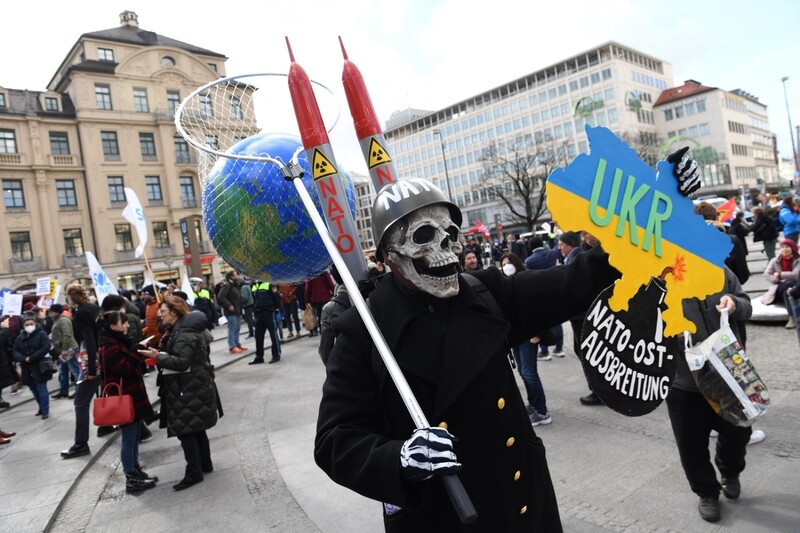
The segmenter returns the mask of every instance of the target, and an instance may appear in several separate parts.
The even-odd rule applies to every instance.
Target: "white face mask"
[[[24,328],[25,331],[29,334],[33,333],[35,331],[36,327],[35,325],[29,325]]]
[[[516,269],[514,265],[510,263],[508,263],[501,268],[506,276],[511,276],[515,274],[516,273]]]

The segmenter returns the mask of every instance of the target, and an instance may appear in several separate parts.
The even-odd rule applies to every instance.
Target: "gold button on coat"
[[[522,515],[526,513],[527,511],[527,506],[523,506],[520,510],[520,515]]]
[[[514,481],[518,481],[519,480],[521,476],[521,472],[520,471],[516,471],[514,475]]]
[[[505,407],[505,399],[501,397],[501,398],[498,399],[497,404],[498,409],[502,409],[501,410]]]
[[[444,429],[447,430],[448,430],[448,425],[445,421],[441,421],[443,422],[440,422],[439,427]]]
[[[506,446],[509,447],[513,446],[515,442],[515,438],[513,437],[509,437],[506,442]]]

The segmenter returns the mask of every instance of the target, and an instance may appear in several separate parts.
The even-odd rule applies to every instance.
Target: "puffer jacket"
[[[206,328],[207,320],[203,312],[193,311],[176,322],[166,343],[166,351],[159,352],[157,359],[159,371],[159,392],[162,402],[160,427],[167,427],[168,436],[180,436],[199,432],[213,427],[222,413],[214,378],[214,369],[209,360],[209,343],[213,338]]]
[[[36,328],[33,333],[29,334],[23,331],[17,336],[13,348],[13,356],[14,360],[21,364],[23,382],[27,385],[42,383],[49,380],[52,376],[48,377],[42,374],[39,369],[39,363],[45,356],[49,355],[52,347],[50,340],[47,334],[41,326],[37,324]],[[24,360],[29,357],[29,362]]]

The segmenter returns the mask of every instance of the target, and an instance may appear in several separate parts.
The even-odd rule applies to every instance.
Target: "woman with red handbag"
[[[121,461],[126,478],[126,493],[136,493],[153,488],[159,479],[144,472],[139,464],[138,455],[139,432],[141,425],[140,421],[154,413],[148,397],[141,370],[143,359],[137,352],[132,340],[128,337],[129,323],[125,312],[118,310],[104,312],[98,319],[100,333],[98,344],[98,353],[104,389],[113,384],[119,385],[120,395],[128,395],[132,397],[134,414],[132,422],[120,425],[121,437]]]

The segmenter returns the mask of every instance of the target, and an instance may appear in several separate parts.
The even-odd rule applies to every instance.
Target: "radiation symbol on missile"
[[[313,158],[313,178],[315,181],[339,173],[335,167],[331,162],[320,150],[315,148]]]
[[[371,169],[377,166],[391,162],[391,158],[378,141],[373,137],[370,142],[369,149],[369,157],[368,168]]]

